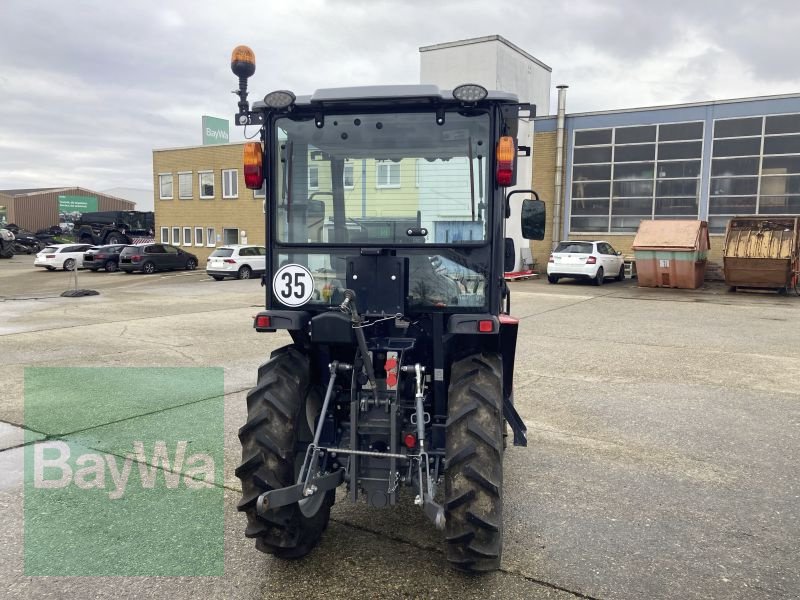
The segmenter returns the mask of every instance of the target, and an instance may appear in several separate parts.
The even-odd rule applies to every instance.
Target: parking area
[[[78,272],[78,287],[98,290],[99,296],[63,299],[59,294],[73,285],[72,273],[35,271],[30,256],[0,261],[0,352],[4,382],[0,410],[0,586],[10,597],[117,598],[565,598],[800,598],[800,394],[800,336],[794,335],[800,314],[800,297],[765,294],[732,294],[716,283],[698,291],[640,289],[630,280],[602,285],[534,280],[511,283],[513,315],[521,319],[515,375],[515,403],[528,427],[528,448],[509,447],[504,461],[505,543],[502,571],[479,577],[463,576],[448,569],[441,537],[410,498],[395,510],[377,510],[339,498],[320,546],[304,561],[284,562],[257,552],[243,533],[246,521],[236,510],[240,487],[233,471],[241,459],[237,431],[244,420],[246,390],[254,384],[258,365],[289,338],[283,334],[255,334],[251,326],[264,294],[258,280],[214,282],[200,271],[132,275]],[[23,379],[25,366],[224,367],[224,476],[225,512],[224,576],[96,578],[30,577],[23,576]]]

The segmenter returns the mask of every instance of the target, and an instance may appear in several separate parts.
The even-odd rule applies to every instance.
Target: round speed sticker
[[[312,275],[304,266],[296,264],[287,264],[280,268],[275,274],[273,280],[273,292],[276,298],[282,303],[288,306],[293,307],[301,306],[308,302],[312,295],[314,288],[314,283]]]

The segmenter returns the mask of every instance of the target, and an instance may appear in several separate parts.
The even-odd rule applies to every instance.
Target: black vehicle
[[[32,232],[16,227],[15,238],[15,254],[33,254],[38,252],[47,245]]]
[[[96,271],[102,268],[107,272],[114,272],[118,270],[120,253],[127,246],[123,245],[111,245],[94,247],[85,252],[83,258],[83,265],[85,269]]]
[[[130,244],[142,241],[149,241],[154,235],[154,212],[127,211],[84,212],[74,224],[73,234],[78,241],[97,245]]]
[[[193,270],[198,266],[198,260],[196,256],[177,247],[165,244],[145,244],[141,245],[129,245],[124,247],[119,255],[118,268],[127,273],[139,271],[149,274],[159,271],[180,269]]]
[[[4,226],[0,224],[0,258],[12,258],[14,255],[14,234]]]
[[[288,331],[293,343],[278,350],[259,368],[257,384],[247,396],[247,422],[239,429],[243,460],[236,470],[244,491],[238,508],[247,514],[246,536],[255,539],[256,549],[285,558],[299,558],[312,550],[327,526],[337,486],[346,483],[350,501],[365,500],[372,508],[392,507],[402,500],[398,488],[411,487],[414,501],[447,537],[447,558],[456,569],[481,572],[499,568],[502,554],[504,419],[512,429],[514,445],[526,445],[526,428],[513,405],[512,385],[518,320],[510,316],[510,294],[503,275],[514,258],[513,240],[505,237],[506,220],[511,214],[511,194],[523,194],[521,228],[526,239],[544,238],[544,205],[533,190],[505,191],[514,184],[519,149],[516,138],[520,117],[531,118],[535,108],[513,95],[467,84],[445,92],[433,85],[324,89],[302,98],[282,89],[249,106],[246,80],[256,69],[251,49],[238,46],[230,64],[239,79],[237,124],[260,127],[260,141],[245,144],[243,169],[247,188],[258,189],[266,182],[266,310],[258,313],[253,324],[258,332]],[[360,178],[365,171],[376,178],[368,184]]]

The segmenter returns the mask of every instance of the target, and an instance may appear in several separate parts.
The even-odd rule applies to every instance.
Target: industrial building
[[[78,187],[15,189],[0,190],[0,224],[13,223],[24,229],[33,231],[70,222],[83,212],[123,210],[135,210],[136,203],[110,195]]]
[[[547,202],[553,228],[545,241],[534,245],[534,256],[542,266],[552,245],[562,239],[607,240],[618,250],[629,255],[634,236],[642,219],[707,219],[711,235],[710,264],[721,264],[723,234],[731,216],[754,214],[800,214],[800,94],[715,101],[676,105],[571,114],[565,112],[565,87],[559,89],[559,114],[535,119],[533,186]]]

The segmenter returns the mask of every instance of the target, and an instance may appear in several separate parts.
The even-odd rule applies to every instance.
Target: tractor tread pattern
[[[500,567],[502,551],[502,469],[503,447],[502,384],[502,363],[499,354],[486,352],[467,357],[454,363],[451,370],[448,398],[449,412],[446,428],[447,441],[444,503],[446,519],[447,558],[453,567],[462,571],[477,572],[496,570]]]
[[[295,346],[289,345],[272,353],[271,359],[259,367],[257,384],[247,395],[248,419],[239,431],[243,461],[234,471],[242,484],[242,497],[236,508],[247,515],[246,537],[254,539],[258,550],[284,558],[299,558],[309,553],[317,543],[328,522],[332,501],[326,501],[313,517],[305,517],[296,504],[273,511],[264,516],[257,515],[256,500],[264,492],[294,483],[294,451],[298,444],[298,424],[305,416],[303,408],[310,380],[310,363],[308,357]]]

